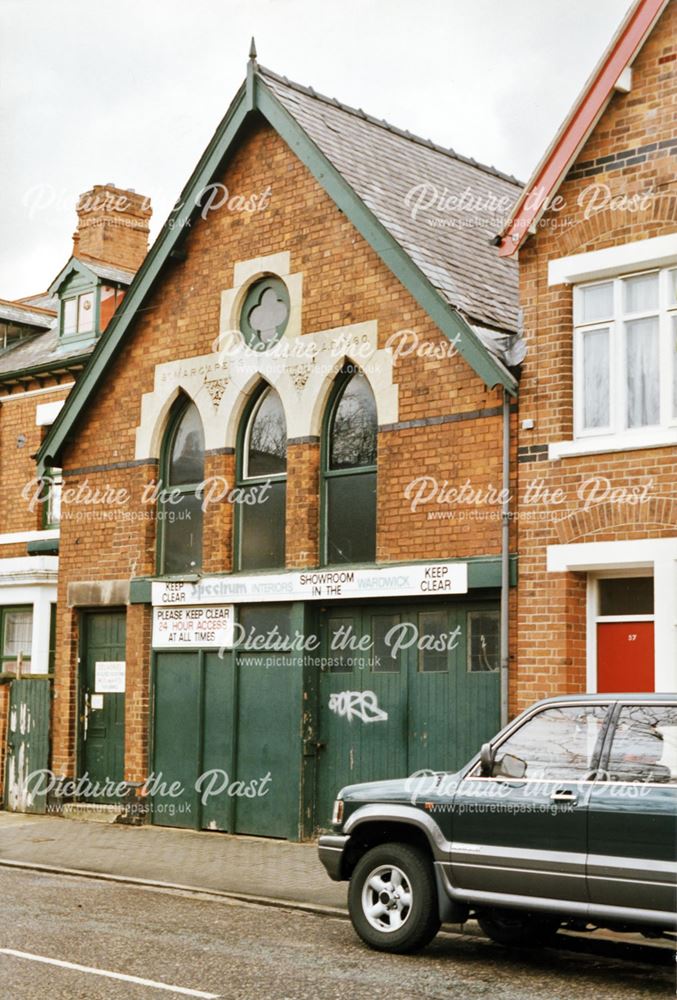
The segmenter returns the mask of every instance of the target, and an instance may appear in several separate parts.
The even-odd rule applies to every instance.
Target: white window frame
[[[677,327],[677,297],[670,293],[677,284],[677,268],[673,267],[646,269],[578,284],[574,288],[574,441],[606,442],[617,450],[646,446],[646,442],[657,436],[670,434],[677,439],[677,415],[673,407],[673,368],[677,363],[673,342]],[[658,318],[660,393],[660,422],[654,425],[632,428],[626,426],[626,323],[654,316]],[[609,389],[610,420],[607,428],[585,428],[583,418],[584,395],[582,341],[586,333],[604,329],[609,331],[610,382]],[[624,303],[624,283],[635,276],[658,275],[658,309],[634,313],[626,313]],[[606,319],[584,322],[582,315],[583,289],[606,284],[612,284],[613,315]]]

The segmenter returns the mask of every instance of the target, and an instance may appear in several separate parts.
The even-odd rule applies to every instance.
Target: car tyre
[[[489,909],[477,912],[477,920],[480,927],[490,939],[500,944],[511,947],[531,947],[547,945],[551,942],[560,927],[561,921],[549,915],[502,909]]]
[[[440,927],[437,892],[432,862],[429,856],[419,848],[404,843],[385,843],[370,849],[358,862],[351,877],[348,895],[349,912],[355,931],[367,945],[377,950],[403,954],[418,951],[433,939]]]

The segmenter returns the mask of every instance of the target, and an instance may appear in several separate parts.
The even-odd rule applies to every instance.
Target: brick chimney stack
[[[81,195],[77,205],[78,225],[73,237],[73,254],[78,257],[95,259],[119,267],[135,270],[139,268],[148,251],[149,222],[152,213],[149,199],[131,189],[121,189],[112,184],[98,185]]]

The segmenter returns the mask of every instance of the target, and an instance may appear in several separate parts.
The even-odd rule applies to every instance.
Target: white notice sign
[[[343,569],[337,568],[254,575],[235,574],[219,577],[206,577],[195,583],[171,582],[152,582],[152,603],[157,606],[218,604],[222,602],[249,603],[255,602],[377,598],[414,596],[423,597],[439,597],[467,593],[468,585],[467,562],[435,562],[430,563],[396,564],[371,568]]]
[[[156,607],[153,611],[153,634],[152,643],[154,648],[232,648],[234,640],[234,609],[232,605],[210,607],[176,607],[168,608]]]
[[[125,661],[96,661],[95,666],[95,691],[98,693],[124,693],[125,689],[125,680],[126,666]]]

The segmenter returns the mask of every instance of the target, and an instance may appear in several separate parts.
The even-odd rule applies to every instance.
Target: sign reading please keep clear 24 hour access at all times
[[[153,612],[153,648],[231,648],[234,641],[234,609],[232,605],[205,607],[154,607]]]

